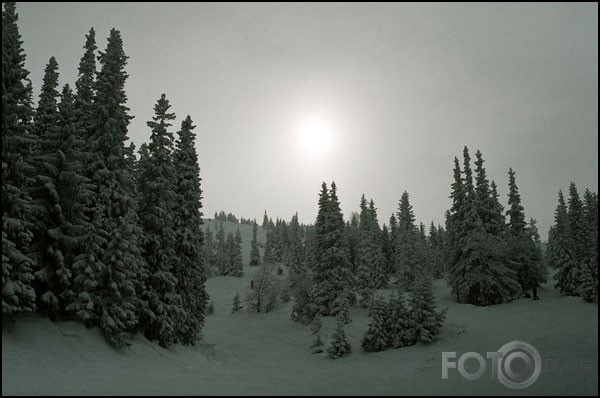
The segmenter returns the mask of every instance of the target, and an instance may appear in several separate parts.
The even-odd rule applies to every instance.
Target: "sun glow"
[[[322,119],[316,118],[306,120],[300,127],[298,136],[301,149],[302,148],[303,152],[312,156],[322,155],[328,151],[332,143],[332,128],[327,122]]]

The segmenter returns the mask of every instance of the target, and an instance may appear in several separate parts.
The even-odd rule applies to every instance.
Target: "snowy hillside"
[[[439,338],[430,345],[421,344],[377,353],[364,353],[359,343],[368,325],[367,310],[355,308],[351,311],[353,321],[345,327],[353,349],[352,355],[338,360],[327,359],[324,354],[312,355],[309,347],[313,337],[308,327],[290,321],[291,303],[281,304],[268,314],[249,313],[245,310],[231,314],[232,303],[236,290],[244,296],[253,272],[247,264],[252,233],[252,226],[224,222],[225,231],[241,229],[246,274],[242,278],[221,276],[208,279],[207,290],[215,304],[215,314],[207,316],[201,343],[195,347],[176,346],[167,350],[137,335],[129,348],[118,350],[111,347],[97,328],[88,329],[76,322],[52,322],[38,315],[21,315],[10,330],[2,330],[2,395],[61,395],[65,394],[144,395],[287,395],[295,394],[356,395],[504,394],[513,395],[598,395],[598,326],[597,305],[585,303],[579,298],[561,297],[551,284],[543,285],[539,292],[540,301],[524,299],[490,307],[480,307],[454,303],[444,281],[435,281],[434,290],[439,307],[448,307],[448,315]],[[546,365],[539,378],[529,389],[511,390],[491,378],[489,370],[480,381],[468,381],[451,368],[447,380],[441,379],[441,356],[443,351],[484,353],[498,350],[504,344],[516,339],[526,341],[538,350]],[[334,326],[332,318],[324,318],[321,338],[327,346]],[[582,364],[581,359],[592,368],[564,371],[564,364]],[[265,242],[265,232],[259,227],[259,240]],[[208,221],[204,226],[214,229],[218,222]],[[563,371],[557,372],[551,364],[557,364]]]

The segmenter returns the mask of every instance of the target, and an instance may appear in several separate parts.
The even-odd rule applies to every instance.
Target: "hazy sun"
[[[327,122],[321,119],[316,118],[307,120],[300,126],[299,133],[299,143],[305,153],[315,156],[324,154],[330,148],[332,137],[332,128]]]

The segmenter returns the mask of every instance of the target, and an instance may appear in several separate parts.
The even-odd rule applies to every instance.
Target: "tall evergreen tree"
[[[97,87],[96,76],[95,34],[93,27],[86,37],[85,52],[79,64],[79,74],[76,84],[75,108],[77,123],[77,133],[84,143],[82,161],[84,174],[90,181],[93,187],[86,203],[85,213],[89,222],[85,229],[85,236],[82,242],[82,247],[73,264],[73,284],[72,289],[75,297],[67,307],[67,311],[72,312],[75,317],[84,322],[88,327],[98,325],[102,305],[101,300],[102,296],[100,292],[103,285],[102,277],[106,272],[106,267],[101,258],[111,234],[104,229],[108,215],[105,210],[106,204],[100,203],[98,195],[100,191],[98,186],[101,182],[100,177],[106,175],[104,160],[106,153],[102,151],[98,143],[98,135],[95,130],[98,123],[96,119],[96,91]]]
[[[125,82],[128,76],[124,69],[128,58],[123,51],[123,43],[119,31],[112,28],[105,52],[101,52],[98,58],[101,68],[96,81],[96,96],[93,103],[95,119],[95,138],[92,144],[92,151],[96,156],[92,181],[95,185],[96,201],[94,206],[92,222],[99,222],[98,232],[107,242],[101,253],[101,260],[106,268],[100,275],[102,281],[99,294],[101,298],[102,307],[99,316],[100,325],[110,341],[117,345],[124,345],[128,334],[136,330],[138,315],[142,310],[143,306],[136,292],[142,291],[146,277],[146,265],[141,254],[140,245],[141,230],[137,216],[135,198],[132,194],[134,183],[132,172],[127,166],[125,142],[129,139],[127,135],[129,122],[132,118],[128,113],[129,109],[125,104],[127,99],[124,89]]]
[[[521,203],[515,179],[515,173],[511,168],[509,171],[509,208],[506,213],[508,217],[508,235],[509,258],[517,275],[517,279],[523,290],[528,290],[536,287],[545,280],[545,271],[543,268],[543,264],[531,235],[528,230],[523,207]]]
[[[77,133],[73,96],[69,85],[64,86],[60,105],[54,97],[54,89],[57,82],[56,63],[50,61],[38,108],[38,120],[47,120],[40,123],[38,152],[37,156],[38,182],[33,194],[41,211],[36,230],[36,242],[32,247],[40,265],[36,275],[38,280],[39,306],[54,319],[65,316],[65,309],[75,298],[75,294],[71,287],[73,263],[76,255],[81,252],[81,245],[85,238],[85,229],[88,224],[84,214],[84,205],[93,187],[83,175],[83,170],[81,161],[83,144]]]
[[[227,267],[228,255],[226,243],[226,237],[222,222],[218,226],[216,229],[214,251],[214,270],[217,275],[224,275],[223,272]]]
[[[444,248],[444,232],[440,225],[439,230],[432,221],[429,228],[429,237],[428,241],[429,249],[431,256],[431,265],[432,275],[436,278],[441,278],[444,273],[444,255],[445,257]]]
[[[51,57],[46,67],[37,109],[34,116],[34,131],[37,137],[34,149],[36,175],[34,185],[30,191],[36,211],[36,221],[33,227],[34,238],[31,247],[31,253],[39,267],[35,273],[36,277],[35,289],[38,294],[38,307],[56,320],[61,306],[58,299],[71,283],[70,269],[64,262],[64,256],[59,243],[59,228],[62,215],[61,201],[57,181],[60,171],[59,166],[60,158],[58,152],[61,142],[60,129],[58,125],[58,64],[55,58]]]
[[[316,266],[314,272],[313,298],[319,312],[322,316],[335,315],[341,310],[343,302],[337,298],[343,294],[349,294],[353,281],[353,277],[350,271],[350,265],[344,239],[344,223],[337,194],[336,186],[333,181],[330,191],[323,182],[319,203],[319,210],[316,223],[317,241]]]
[[[454,157],[454,169],[453,171],[454,181],[451,185],[452,193],[451,191],[452,206],[446,216],[446,229],[448,232],[448,250],[447,263],[446,267],[448,271],[447,280],[452,292],[456,297],[458,302],[462,301],[460,287],[463,282],[464,277],[458,266],[462,251],[459,243],[463,233],[462,225],[464,218],[464,206],[466,199],[462,179],[462,173],[458,157]]]
[[[585,237],[586,233],[583,218],[583,202],[582,202],[575,183],[571,181],[569,188],[568,211],[568,222],[570,234],[573,238],[573,245],[574,255],[577,261],[579,263],[583,256],[585,241]],[[580,268],[578,264],[578,273]]]
[[[396,257],[395,252],[398,239],[398,225],[397,220],[393,212],[389,220],[390,225],[389,230],[389,258],[386,271],[389,273],[393,273],[396,272]]]
[[[577,265],[572,240],[573,238],[570,231],[567,208],[562,191],[559,190],[558,197],[558,204],[555,213],[554,224],[549,234],[548,262],[550,266],[559,270],[553,277],[556,282],[555,286],[563,295],[575,295],[578,287],[577,272]]]
[[[453,204],[447,219],[447,223],[450,251],[448,282],[458,301],[466,300],[469,304],[488,305],[508,301],[517,296],[519,290],[514,271],[506,266],[507,247],[502,235],[500,226],[493,225],[499,218],[493,208],[495,205],[494,193],[488,196],[482,158],[478,162],[478,186],[474,187],[468,147],[465,147],[463,152],[464,162],[462,179],[458,159],[455,158],[454,180],[452,196]],[[485,206],[486,196],[494,199],[489,201],[493,206]],[[484,215],[488,222],[484,224],[480,215]]]
[[[194,125],[189,114],[181,124],[173,156],[173,162],[175,169],[176,180],[175,192],[177,199],[174,214],[174,227],[176,238],[177,267],[175,273],[178,282],[177,289],[182,299],[182,304],[185,314],[178,327],[178,335],[184,344],[193,344],[199,338],[206,314],[206,309],[209,296],[205,289],[205,282],[208,277],[203,254],[204,236],[202,228],[202,196],[200,170],[195,144]]]
[[[95,95],[96,63],[96,57],[95,52],[97,49],[95,38],[95,31],[92,27],[86,37],[86,42],[84,46],[85,52],[79,63],[78,76],[76,83],[75,105],[76,117],[80,135],[84,140],[84,144],[88,140],[93,137],[94,133],[93,129],[94,125],[93,103]]]
[[[260,265],[261,261],[260,254],[258,246],[257,231],[257,224],[253,222],[253,232],[251,244],[250,263],[249,261],[250,266],[256,266]]]
[[[350,220],[346,222],[345,235],[346,233],[346,240],[348,243],[348,248],[349,260],[351,264],[351,270],[353,274],[357,273],[359,265],[358,260],[358,247],[360,243],[361,236],[359,215],[357,212],[351,212]]]
[[[540,277],[537,283],[547,283],[547,275],[546,260],[544,256],[543,245],[540,238],[539,232],[537,226],[537,220],[531,217],[525,232],[530,236],[530,238],[533,243],[531,247],[531,260],[533,264],[539,264]]]
[[[3,4],[2,23],[2,211],[2,305],[3,320],[17,313],[36,310],[36,297],[32,282],[34,278],[34,261],[29,254],[29,248],[33,235],[31,230],[33,218],[31,198],[26,188],[33,182],[34,170],[31,162],[32,148],[36,137],[30,134],[33,112],[31,105],[31,85],[28,78],[29,72],[25,68],[25,56],[17,23],[18,17],[14,1]]]
[[[289,264],[290,268],[289,273],[289,285],[291,291],[295,296],[296,289],[302,279],[306,279],[307,272],[305,265],[306,258],[305,249],[303,242],[301,228],[298,222],[297,212],[292,218],[290,225],[290,249]]]
[[[274,235],[275,233],[272,228],[268,228],[266,234],[266,239],[264,251],[263,256],[263,262],[266,263],[272,263],[276,261],[274,251]]]
[[[569,230],[573,240],[571,241],[574,258],[576,263],[573,272],[574,282],[578,287],[574,293],[574,295],[579,295],[579,286],[581,283],[583,269],[586,268],[584,265],[586,254],[586,229],[584,221],[583,207],[583,203],[579,194],[575,183],[571,181],[569,188],[568,211],[568,218]]]
[[[385,271],[385,259],[381,243],[381,232],[378,224],[376,210],[372,199],[368,205],[363,194],[360,205],[361,211],[360,215],[359,238],[356,255],[358,268],[357,273],[358,287],[363,297],[368,301],[373,291],[387,286],[387,275]]]
[[[229,271],[229,275],[237,276],[239,277],[243,275],[243,264],[241,244],[242,241],[241,236],[239,228],[234,236],[231,232],[227,240],[228,251],[230,257],[229,262],[230,266]],[[231,239],[229,237],[230,235]]]
[[[61,203],[61,214],[60,225],[57,231],[61,250],[65,254],[64,261],[71,276],[68,289],[63,293],[61,311],[65,311],[67,306],[76,300],[76,293],[73,289],[73,283],[74,277],[73,273],[74,265],[79,256],[85,252],[85,244],[88,237],[87,232],[90,226],[89,221],[85,214],[86,206],[93,191],[94,187],[84,175],[85,171],[83,162],[85,145],[78,132],[74,97],[69,85],[65,85],[62,92],[61,101],[58,105],[59,110],[58,119],[58,127],[60,131],[60,136],[58,140],[61,144],[57,153],[59,160],[57,184],[59,188]]]
[[[382,228],[381,234],[382,250],[385,262],[384,270],[388,275],[391,271],[392,267],[392,256],[393,248],[392,237],[390,232],[388,226],[384,224]]]
[[[586,189],[584,195],[582,228],[584,231],[584,239],[582,247],[581,275],[580,280],[579,293],[586,301],[598,303],[598,199],[597,194]]]
[[[104,271],[105,267],[101,260],[101,251],[107,245],[108,234],[102,230],[105,215],[98,210],[101,206],[98,202],[96,185],[99,181],[103,155],[95,142],[98,137],[96,133],[96,111],[94,103],[96,94],[96,49],[95,32],[92,27],[86,37],[85,52],[79,63],[79,70],[74,101],[76,136],[82,143],[81,152],[82,174],[92,182],[92,188],[83,202],[85,206],[84,213],[88,221],[84,228],[84,235],[77,250],[72,270],[72,277],[73,281],[72,292],[74,298],[67,307],[79,319],[89,324],[94,324],[100,306],[99,295],[95,293],[99,283],[98,279]]]
[[[398,232],[394,254],[395,256],[395,269],[399,276],[401,282],[406,289],[411,289],[416,277],[423,271],[424,263],[422,257],[423,253],[419,251],[418,232],[415,222],[415,218],[409,200],[408,192],[404,191],[400,200],[397,214],[398,224]]]
[[[178,341],[177,327],[184,322],[185,317],[181,295],[178,289],[177,275],[179,263],[176,247],[178,237],[175,231],[174,206],[178,199],[173,181],[176,170],[172,161],[174,136],[168,129],[171,125],[170,121],[175,119],[175,114],[169,112],[170,104],[163,93],[155,106],[155,115],[151,121],[147,122],[152,131],[151,140],[148,146],[149,158],[140,167],[141,192],[140,217],[144,230],[143,246],[150,273],[150,283],[146,297],[153,315],[146,322],[146,334],[148,338],[158,340],[162,346],[168,346]]]
[[[94,186],[93,198],[90,202],[89,216],[91,223],[84,240],[85,251],[74,261],[74,289],[78,298],[66,308],[89,325],[100,325],[109,341],[119,346],[126,344],[128,335],[136,331],[138,315],[144,308],[137,292],[142,291],[145,281],[146,267],[140,252],[139,241],[141,233],[136,212],[136,201],[132,192],[134,180],[126,158],[127,149],[125,145],[130,117],[125,103],[127,99],[124,89],[125,80],[128,76],[124,69],[128,58],[123,51],[123,44],[119,32],[113,28],[110,33],[106,50],[98,58],[102,68],[94,84],[95,95],[91,107],[90,131],[94,132],[87,140],[88,159],[86,172]]]
[[[485,229],[486,233],[490,234],[496,237],[503,237],[505,220],[502,213],[503,209],[498,200],[497,188],[494,181],[490,184],[487,178],[486,170],[483,166],[484,160],[480,151],[475,152],[477,160],[475,161],[476,171],[475,205],[482,223]]]

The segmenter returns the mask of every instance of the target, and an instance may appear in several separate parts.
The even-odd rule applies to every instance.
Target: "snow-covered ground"
[[[523,395],[598,395],[598,324],[597,305],[585,303],[579,298],[563,297],[548,283],[539,290],[540,300],[520,299],[507,304],[483,307],[454,303],[444,281],[435,281],[434,289],[439,307],[448,307],[447,320],[438,339],[429,345],[423,344],[376,353],[363,353],[360,342],[368,323],[366,310],[356,308],[351,311],[353,321],[345,328],[353,349],[352,355],[332,361],[323,354],[313,355],[309,347],[313,339],[309,327],[290,321],[291,303],[281,304],[269,314],[256,314],[243,311],[231,314],[232,302],[237,289],[243,297],[254,270],[245,264],[245,277],[215,277],[208,280],[207,289],[215,305],[215,314],[208,316],[203,331],[203,340],[195,347],[176,346],[167,350],[137,335],[130,347],[118,350],[111,347],[97,328],[87,329],[78,322],[52,322],[36,314],[21,315],[12,329],[2,331],[2,395],[330,395],[475,395],[480,394]],[[477,352],[484,357],[512,340],[523,340],[536,348],[543,360],[542,372],[533,386],[520,390],[513,390],[492,379],[490,365],[481,380],[467,381],[454,369],[449,369],[449,379],[442,380],[442,351],[457,351],[457,357],[466,352]],[[227,229],[240,228],[244,242],[244,257],[247,264],[252,226],[224,223]],[[334,327],[333,318],[324,318],[321,337],[327,346]],[[465,366],[470,373],[475,372],[474,360],[468,360]],[[258,236],[264,241],[264,230]]]

